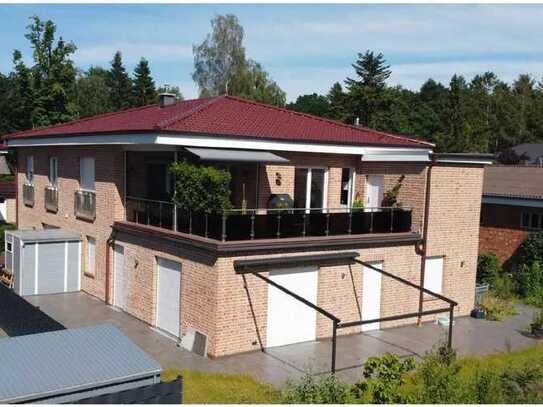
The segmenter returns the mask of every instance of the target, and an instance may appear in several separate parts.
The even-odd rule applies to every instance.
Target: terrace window
[[[343,206],[348,207],[352,206],[353,195],[354,189],[354,170],[351,168],[342,168],[341,184],[341,188],[340,205]]]

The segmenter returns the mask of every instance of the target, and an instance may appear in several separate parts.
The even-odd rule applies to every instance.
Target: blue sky
[[[78,46],[74,59],[79,67],[86,68],[91,65],[108,66],[114,52],[121,49],[127,68],[131,71],[141,56],[148,58],[157,84],[179,85],[186,98],[196,97],[198,92],[191,78],[193,61],[192,45],[201,42],[210,30],[210,20],[217,14],[233,13],[237,15],[245,30],[245,44],[248,56],[263,64],[272,77],[287,93],[287,100],[293,100],[300,94],[316,92],[325,93],[333,83],[353,74],[351,65],[357,53],[369,49],[384,53],[394,72],[389,83],[416,89],[429,77],[447,83],[453,73],[460,73],[469,78],[477,73],[492,70],[505,80],[511,81],[521,73],[531,73],[539,81],[543,76],[543,5],[366,5],[242,5],[196,5],[180,4],[158,5],[0,5],[0,73],[11,70],[11,54],[13,49],[20,49],[29,61],[31,53],[24,35],[29,16],[35,14],[44,19],[51,19],[58,25],[58,33]]]

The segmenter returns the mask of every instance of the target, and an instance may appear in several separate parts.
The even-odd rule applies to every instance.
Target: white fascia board
[[[269,140],[245,139],[232,137],[185,134],[141,133],[137,134],[86,135],[62,137],[40,137],[7,140],[9,147],[52,146],[91,145],[151,145],[218,148],[277,151],[356,155],[362,156],[362,161],[416,161],[425,162],[429,160],[430,149],[383,147],[365,147],[351,145]]]
[[[539,208],[543,208],[543,200],[533,199],[509,198],[505,197],[487,196],[482,196],[482,204],[491,204],[509,206],[517,206]]]
[[[436,158],[436,163],[441,163],[460,164],[464,164],[485,165],[492,165],[494,161],[490,160],[487,160],[479,158],[469,159],[471,158],[461,158],[457,159],[451,158],[444,158],[442,159],[438,158],[437,160]]]

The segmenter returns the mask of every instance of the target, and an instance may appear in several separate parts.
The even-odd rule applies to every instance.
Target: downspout
[[[110,236],[106,242],[106,277],[105,300],[106,304],[111,304],[110,287],[111,287],[110,282],[111,269],[110,262],[110,252],[113,248],[115,243],[116,234],[116,230],[113,230]]]
[[[434,161],[434,157],[432,156],[428,167],[426,179],[426,190],[423,226],[422,244],[420,250],[421,259],[420,282],[419,286],[424,288],[425,271],[425,267],[427,255],[427,246],[430,204],[431,178]],[[421,314],[423,311],[423,300],[424,292],[420,289],[419,296],[419,316],[417,320],[417,325],[421,326],[422,320]]]
[[[19,227],[19,156],[17,148],[15,151],[16,156],[15,159],[15,183],[16,187],[15,196],[15,222],[17,230]]]

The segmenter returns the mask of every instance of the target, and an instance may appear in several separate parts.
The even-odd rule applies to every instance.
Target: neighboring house
[[[513,256],[530,231],[538,231],[543,229],[543,167],[523,166],[490,166],[485,169],[481,217],[480,252],[494,252],[499,258],[502,264]]]
[[[522,165],[533,165],[543,167],[543,143],[524,143],[516,146],[511,149],[520,157],[522,157]]]
[[[333,332],[330,320],[251,274],[239,274],[241,267],[259,269],[269,278],[346,321],[370,319],[418,311],[420,291],[356,264],[344,264],[354,255],[418,285],[423,262],[425,266],[424,286],[459,302],[455,315],[467,315],[473,309],[483,171],[487,157],[457,154],[437,155],[429,143],[345,124],[229,96],[178,102],[163,95],[160,104],[112,113],[45,128],[8,135],[8,146],[16,148],[18,160],[18,228],[59,227],[80,233],[84,237],[80,257],[82,268],[81,289],[188,343],[207,336],[207,354],[217,356],[327,337]],[[169,163],[184,158],[199,162],[220,164],[232,172],[232,206],[239,208],[244,200],[249,210],[204,216],[175,207],[172,202],[173,181],[168,172]],[[298,209],[280,212],[267,209],[279,194],[288,194]],[[384,194],[400,182],[398,209],[381,208]],[[367,209],[351,211],[354,196],[364,200]],[[363,329],[375,329],[415,320],[371,324]],[[440,305],[422,296],[424,309],[434,309]],[[424,230],[427,237],[426,261],[421,253]]]
[[[6,159],[7,151],[6,147],[3,143],[0,147],[0,176],[8,176],[0,179],[0,223],[16,223],[16,183],[14,179],[9,180],[13,175]]]

